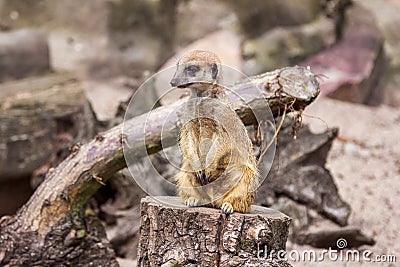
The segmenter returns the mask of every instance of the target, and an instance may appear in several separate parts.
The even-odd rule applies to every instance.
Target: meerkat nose
[[[182,82],[180,78],[178,76],[177,78],[173,78],[170,82],[170,85],[173,87],[182,88],[186,88],[192,85],[194,83],[186,83]]]
[[[173,78],[170,82],[170,83],[172,87],[176,87],[177,86],[179,81],[177,80],[179,79]]]

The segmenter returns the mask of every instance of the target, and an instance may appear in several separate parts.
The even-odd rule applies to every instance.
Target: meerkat
[[[248,213],[255,196],[255,190],[258,186],[258,173],[256,161],[253,153],[252,144],[244,125],[233,109],[226,96],[225,88],[220,85],[222,80],[221,63],[218,57],[212,52],[196,50],[186,55],[179,60],[175,74],[171,81],[173,87],[190,89],[190,96],[184,109],[185,120],[182,125],[179,136],[179,146],[183,157],[181,169],[176,176],[178,192],[183,202],[188,206],[209,206],[222,209],[227,214],[234,212]]]

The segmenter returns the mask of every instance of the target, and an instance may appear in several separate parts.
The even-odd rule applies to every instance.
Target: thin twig
[[[294,100],[289,106],[285,105],[285,107],[279,124],[275,131],[275,132],[272,138],[266,147],[262,152],[259,158],[258,157],[257,165],[259,165],[263,157],[268,150],[271,146],[277,137],[283,125],[286,115],[288,109],[290,110],[293,106],[296,100]]]

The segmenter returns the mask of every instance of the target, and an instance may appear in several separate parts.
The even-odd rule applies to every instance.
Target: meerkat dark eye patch
[[[200,67],[197,65],[190,65],[186,67],[185,67],[184,71],[186,75],[193,76],[194,76],[194,74],[200,70]]]
[[[216,78],[218,74],[218,68],[216,64],[214,63],[212,64],[211,65],[211,70],[212,78],[215,79],[216,79]]]

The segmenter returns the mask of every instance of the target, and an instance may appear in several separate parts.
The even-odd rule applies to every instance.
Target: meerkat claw
[[[185,205],[189,207],[201,206],[200,205],[200,201],[197,199],[193,197],[189,197],[185,202]]]
[[[221,209],[224,213],[229,214],[233,213],[234,211],[233,207],[230,203],[224,202],[221,207]]]

